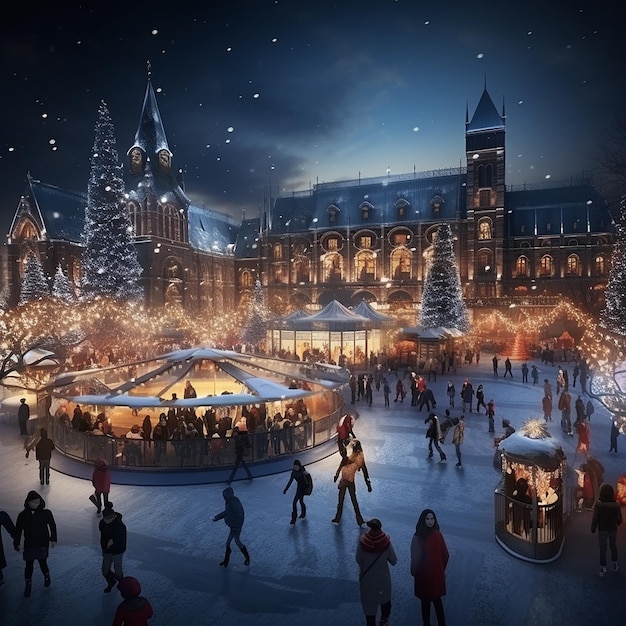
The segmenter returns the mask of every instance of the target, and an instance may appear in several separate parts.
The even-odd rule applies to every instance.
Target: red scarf
[[[390,543],[390,537],[381,530],[373,530],[373,529],[361,535],[359,542],[363,550],[370,553],[381,553],[389,547]]]

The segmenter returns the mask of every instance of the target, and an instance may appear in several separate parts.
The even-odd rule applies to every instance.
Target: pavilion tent
[[[397,319],[391,316],[378,312],[366,301],[361,301],[353,310],[354,313],[362,316],[374,322],[378,322],[382,325],[389,324],[393,324],[397,322]]]
[[[273,350],[288,349],[303,359],[321,357],[340,364],[357,363],[365,363],[369,348],[373,349],[371,342],[372,329],[380,323],[351,311],[335,299],[319,312],[287,321],[282,318],[289,329],[273,331],[270,341]]]

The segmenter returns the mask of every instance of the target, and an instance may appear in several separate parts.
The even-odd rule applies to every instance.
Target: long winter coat
[[[9,515],[4,511],[0,511],[0,571],[7,565],[3,548],[1,528],[4,527],[11,537],[13,539],[15,532],[15,527]]]
[[[104,459],[98,458],[100,459],[96,459],[95,466],[92,475],[92,483],[96,492],[108,494],[110,492],[111,480],[111,475],[110,470]]]
[[[24,559],[28,561],[29,551],[44,548],[47,553],[49,542],[57,542],[57,533],[56,524],[51,511],[45,508],[45,500],[36,492],[30,491],[24,503],[24,510],[19,513],[16,522],[16,529],[14,537],[14,548],[19,549],[22,533],[24,537]],[[27,502],[39,497],[40,503],[37,509],[31,509]]]
[[[216,521],[223,519],[230,528],[237,529],[241,529],[244,522],[244,509],[239,499],[234,494],[232,487],[228,487],[222,491],[225,502],[225,509],[214,517],[215,522]]]
[[[365,615],[376,615],[379,606],[391,601],[391,577],[388,564],[395,565],[397,561],[397,556],[389,537],[380,530],[376,531],[372,529],[361,536],[356,553],[356,560],[360,569],[360,579],[359,583],[361,604]]]
[[[446,594],[445,570],[449,558],[449,554],[442,533],[434,528],[423,540],[416,533],[413,537],[411,544],[411,574],[414,578],[414,592],[416,597],[425,600],[433,600],[440,598]]]
[[[52,440],[48,438],[46,430],[42,428],[41,431],[41,437],[39,441],[35,447],[36,459],[39,460],[47,460],[49,461],[54,450],[55,446]]]
[[[596,532],[596,528],[601,531],[611,532],[617,530],[617,526],[621,525],[622,521],[622,517],[620,504],[616,501],[606,502],[598,500],[594,503],[591,527],[592,534]]]

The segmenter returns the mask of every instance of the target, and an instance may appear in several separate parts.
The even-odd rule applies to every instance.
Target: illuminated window
[[[600,255],[598,255],[595,259],[595,273],[599,275],[604,275],[606,272],[605,260],[604,256]]]
[[[487,219],[484,219],[479,222],[478,227],[478,240],[489,240],[492,238],[492,234],[491,221]]]
[[[276,242],[273,246],[273,259],[276,261],[282,260],[283,256],[283,249],[282,244]]]
[[[528,258],[524,256],[519,256],[516,261],[516,269],[515,273],[517,278],[525,278],[529,277],[529,263]]]
[[[333,237],[326,239],[326,247],[328,251],[335,251],[339,249],[339,242],[338,238],[334,237]]]
[[[492,260],[492,255],[491,251],[482,249],[478,252],[477,257],[477,273],[480,275],[488,275],[492,274],[494,270]]]
[[[356,279],[361,281],[375,280],[375,257],[373,253],[369,252],[358,252],[355,259]]]
[[[578,256],[574,254],[568,256],[567,261],[566,270],[566,274],[570,276],[581,276],[581,267],[580,260]]]
[[[252,287],[253,283],[252,273],[248,270],[244,270],[241,275],[241,286],[246,287]]]
[[[372,248],[372,237],[370,236],[361,236],[360,239],[360,248],[364,249],[368,249]]]
[[[411,255],[410,251],[405,248],[398,248],[391,253],[390,262],[391,260],[391,269],[393,280],[407,280],[411,278],[412,255]]]
[[[554,272],[553,259],[550,255],[546,255],[541,258],[540,265],[540,277],[552,277]]]

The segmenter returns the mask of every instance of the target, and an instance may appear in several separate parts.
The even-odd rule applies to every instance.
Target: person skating
[[[124,577],[123,572],[123,555],[126,550],[127,536],[127,530],[125,525],[122,521],[122,515],[114,511],[113,506],[111,502],[107,502],[104,507],[102,520],[99,522],[100,540],[100,544],[102,552],[102,561],[101,568],[102,574],[107,582],[107,586],[103,591],[108,594],[113,588]]]
[[[491,398],[487,404],[486,414],[488,418],[489,428],[488,433],[495,433],[495,426],[494,422],[495,414],[495,401]]]
[[[487,408],[484,398],[485,398],[483,385],[479,384],[476,391],[476,412],[478,413],[481,406],[486,410]]]
[[[594,533],[598,530],[599,547],[600,555],[600,570],[599,574],[602,578],[606,572],[606,558],[607,542],[610,547],[614,571],[618,571],[619,567],[618,562],[618,554],[616,542],[617,528],[622,522],[622,515],[620,505],[615,499],[613,487],[609,484],[603,483],[600,487],[598,499],[594,505],[591,526],[591,532]]]
[[[382,531],[382,523],[377,519],[372,519],[367,522],[369,530],[361,536],[357,547],[356,560],[359,566],[359,584],[361,604],[366,618],[366,626],[376,626],[376,615],[380,605],[381,615],[380,626],[387,626],[391,608],[391,578],[388,564],[394,566],[397,562],[397,557],[389,536]]]
[[[444,462],[448,459],[440,446],[439,442],[441,438],[441,430],[438,418],[435,413],[431,413],[425,420],[425,424],[428,425],[425,437],[429,440],[428,447],[429,453],[428,457],[429,459],[433,457],[433,446],[436,448],[440,456],[440,462]]]
[[[301,511],[300,518],[303,519],[306,517],[306,506],[304,502],[304,498],[307,494],[309,477],[307,477],[307,473],[304,467],[299,460],[294,460],[290,477],[288,482],[282,493],[286,494],[292,483],[294,480],[296,483],[296,492],[293,499],[292,506],[291,524],[295,524],[297,517],[297,504],[299,501]]]
[[[141,586],[138,580],[133,577],[125,577],[118,583],[118,589],[124,600],[117,607],[113,622],[113,626],[148,626],[148,621],[154,614],[153,609],[149,601],[145,597],[141,596]]]
[[[503,378],[505,378],[507,374],[508,373],[512,379],[512,365],[510,359],[507,357],[505,361],[505,370]]]
[[[54,547],[57,541],[57,528],[52,512],[45,508],[45,501],[36,491],[31,491],[27,494],[24,504],[24,508],[18,515],[15,526],[14,543],[15,550],[19,552],[22,535],[24,536],[23,557],[25,564],[24,576],[25,580],[24,597],[30,597],[32,586],[32,576],[34,568],[34,561],[37,560],[41,571],[44,576],[44,587],[49,587],[51,583],[49,568],[47,563],[49,546]]]
[[[338,501],[336,514],[332,521],[333,523],[338,524],[341,520],[346,489],[348,490],[355,514],[357,523],[360,527],[364,524],[364,520],[361,514],[358,502],[356,496],[356,490],[355,479],[357,471],[362,471],[367,486],[368,492],[372,491],[371,483],[362,448],[360,441],[356,440],[353,443],[353,448],[352,452],[348,457],[342,458],[334,477],[334,482],[336,482],[341,474],[338,486]]]
[[[50,467],[51,455],[55,448],[53,441],[48,436],[47,430],[44,428],[40,428],[40,438],[35,447],[36,458],[39,462],[39,472],[40,484],[44,486],[44,480],[46,485],[48,485],[50,480]]]
[[[9,515],[4,511],[0,511],[0,531],[3,526],[13,540],[15,533],[15,527]],[[3,570],[7,566],[2,539],[2,533],[0,532],[0,588],[4,585]]]
[[[355,424],[355,417],[349,414],[344,414],[339,420],[336,427],[338,450],[342,458],[347,457],[347,447],[351,439],[356,439],[353,429]]]
[[[223,519],[229,528],[229,534],[226,542],[224,560],[220,562],[220,566],[227,567],[229,563],[230,557],[232,551],[230,546],[233,539],[244,556],[244,565],[249,565],[250,561],[250,557],[247,549],[240,539],[240,535],[244,522],[245,516],[244,509],[239,499],[234,494],[232,487],[227,487],[222,493],[225,503],[225,507],[223,511],[213,517],[214,522]]]

